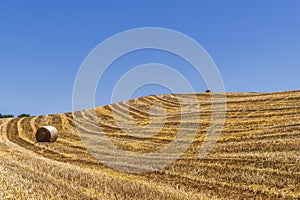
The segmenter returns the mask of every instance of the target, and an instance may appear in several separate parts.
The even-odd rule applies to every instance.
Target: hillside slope
[[[187,121],[180,120],[180,107],[174,95],[164,95],[143,97],[129,101],[130,107],[130,115],[137,125],[145,126],[151,122],[148,112],[149,106],[158,104],[163,105],[167,112],[164,118],[165,122],[164,127],[152,137],[142,140],[126,134],[115,125],[112,109],[113,107],[120,118],[124,117],[125,107],[125,102],[119,103],[79,112],[80,116],[88,121],[90,112],[96,111],[99,123],[104,133],[118,146],[125,150],[141,153],[149,152],[161,148],[172,140],[175,136],[180,123],[190,124],[196,122],[199,126],[194,142],[179,160],[161,170],[139,174],[132,174],[118,171],[106,166],[93,157],[85,147],[78,134],[72,113],[0,120],[0,199],[248,199],[252,198],[263,199],[295,199],[300,198],[300,91],[276,93],[227,93],[227,109],[225,125],[216,145],[204,160],[197,157],[210,121],[210,94],[197,94],[197,101],[191,102],[188,108],[184,108]],[[54,143],[35,143],[35,132],[37,128],[44,125],[54,125],[59,131],[59,139]],[[200,107],[200,121],[193,118],[195,105]],[[191,95],[180,95],[189,101]],[[94,132],[84,127],[78,127],[87,132]],[[150,128],[149,133],[158,131]]]

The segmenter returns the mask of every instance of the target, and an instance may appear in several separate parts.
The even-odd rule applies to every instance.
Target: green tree
[[[18,115],[18,117],[29,117],[31,115],[27,114],[23,114],[25,113]]]
[[[4,115],[0,114],[0,118],[13,118],[14,116],[15,115],[7,114],[9,115]]]

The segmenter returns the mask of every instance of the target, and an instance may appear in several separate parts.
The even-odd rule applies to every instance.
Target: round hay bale
[[[36,134],[36,138],[37,142],[55,142],[57,140],[58,136],[58,132],[56,128],[52,126],[42,126],[44,127],[40,127],[37,131]]]

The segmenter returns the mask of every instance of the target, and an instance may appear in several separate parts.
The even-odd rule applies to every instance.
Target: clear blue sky
[[[235,1],[226,0],[188,1],[69,1],[23,1],[5,0],[0,2],[0,48],[1,86],[0,113],[7,114],[13,114],[28,113],[34,115],[72,111],[72,90],[77,71],[84,59],[93,48],[102,41],[115,34],[129,29],[149,26],[170,28],[181,32],[193,38],[207,50],[219,68],[227,91],[247,91],[264,92],[292,90],[300,89],[300,1],[294,0],[281,1],[277,0]],[[163,93],[160,88],[146,88],[139,95],[150,93]],[[106,98],[101,96],[96,98],[99,105],[109,103]],[[148,62],[152,60],[147,56],[143,61]],[[157,52],[149,52],[152,58]],[[141,62],[143,56],[137,55]],[[132,63],[130,59],[123,63]],[[108,81],[115,78],[109,76]],[[201,86],[199,90],[206,89]]]

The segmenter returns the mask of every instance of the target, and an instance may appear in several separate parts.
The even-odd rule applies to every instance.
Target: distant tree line
[[[15,116],[11,114],[8,114],[2,115],[0,112],[0,118],[12,118]],[[21,114],[16,117],[28,117],[31,115],[27,114]]]
[[[11,118],[15,116],[10,114],[2,115],[0,112],[0,118]]]

